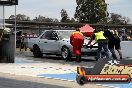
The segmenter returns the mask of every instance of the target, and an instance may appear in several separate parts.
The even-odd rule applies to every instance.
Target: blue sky
[[[69,16],[70,17],[74,17],[75,10],[76,6],[76,0],[19,0],[19,5],[17,7],[17,14],[24,14],[28,16],[32,19],[35,17],[38,17],[36,16],[40,15],[48,17],[61,19],[59,18],[61,18],[60,13],[61,9],[65,9],[67,12]],[[132,0],[106,0],[106,2],[108,5],[109,3],[108,8],[109,13],[117,13],[130,18],[132,21],[132,10],[131,12],[132,4]],[[14,6],[8,6],[4,9],[6,9],[6,18],[7,18],[12,14],[14,14]]]

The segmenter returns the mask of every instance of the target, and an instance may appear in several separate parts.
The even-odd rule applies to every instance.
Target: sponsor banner
[[[101,74],[103,75],[85,75],[86,81],[89,82],[128,82],[128,84],[131,80],[130,76],[128,75],[113,75],[115,74],[111,75],[105,75]]]
[[[87,82],[106,82],[104,83],[109,82],[117,82],[115,83],[119,82],[117,83],[122,82],[122,83],[125,82],[131,82],[132,76],[132,62],[131,58],[130,60],[116,60],[110,59],[108,60],[104,59],[100,59],[93,68],[81,67],[82,66],[78,67],[77,66],[77,71],[76,80],[79,84],[83,84]]]

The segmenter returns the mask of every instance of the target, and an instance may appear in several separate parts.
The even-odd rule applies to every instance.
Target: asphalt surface
[[[64,64],[75,65],[80,65],[90,67],[95,65],[97,61],[96,61],[94,57],[86,57],[88,56],[82,57],[82,62],[80,63],[75,62],[75,58],[73,56],[72,60],[67,62],[60,57],[61,56],[49,55],[43,55],[43,57],[41,58],[34,58],[32,52],[26,51],[18,51],[17,50],[16,55],[15,63],[41,63],[45,62],[52,63]],[[16,58],[19,57],[18,59]]]
[[[52,84],[53,85],[49,84],[41,83],[33,82],[25,81],[13,79],[5,78],[0,77],[0,88],[67,88],[65,87],[59,86]]]
[[[72,61],[66,62],[67,61],[60,59],[62,58],[57,56],[51,55],[45,55],[41,58],[34,58],[31,52],[27,51],[17,51],[16,53],[15,64],[5,64],[1,65],[0,80],[0,85],[2,82],[2,86],[1,84],[0,88],[18,88],[19,86],[23,86],[19,88],[23,88],[59,88],[91,88],[89,87],[98,88],[108,88],[113,85],[112,84],[108,85],[108,84],[101,86],[94,84],[87,84],[83,86],[78,85],[75,81],[73,82],[64,81],[60,80],[59,81],[54,79],[55,78],[57,77],[52,77],[53,79],[48,79],[48,81],[46,75],[52,75],[52,73],[56,75],[59,74],[60,76],[63,72],[68,77],[72,76],[65,73],[77,72],[76,71],[76,67],[79,65],[83,66],[90,67],[95,65],[97,61],[92,57],[83,57],[81,63],[76,63],[74,57]],[[7,76],[12,75],[12,74],[16,74],[15,76],[16,78],[16,75],[19,75],[20,77],[13,79]],[[44,77],[42,78],[38,77],[38,74],[39,74]],[[32,80],[29,80],[27,76],[32,76],[30,79]],[[125,85],[114,85],[117,86],[127,86]],[[1,77],[1,72],[4,73]],[[126,88],[124,87],[118,87],[121,88]],[[9,85],[14,85],[10,87]],[[6,76],[5,73],[8,73]],[[8,68],[7,70],[4,68]],[[38,78],[40,79],[36,79],[36,77]],[[131,86],[130,84],[128,88]],[[35,73],[37,72],[38,70],[38,73]],[[34,81],[37,80],[39,81]],[[72,70],[69,70],[70,69]],[[22,79],[24,80],[21,80]],[[35,84],[37,85],[34,85]],[[107,87],[104,87],[105,86]]]
[[[20,75],[22,76],[16,75],[5,73],[0,73],[0,88],[92,88],[90,87],[97,88],[108,88],[110,87],[106,87],[98,85],[98,86],[94,84],[86,84],[82,86],[81,86],[74,82],[65,81],[53,79],[42,78],[34,77],[26,76]]]

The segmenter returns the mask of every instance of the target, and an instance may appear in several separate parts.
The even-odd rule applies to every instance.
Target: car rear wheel
[[[64,46],[63,48],[62,46],[61,53],[62,58],[66,60],[67,61],[71,59],[71,53],[68,47]]]
[[[38,45],[33,45],[33,54],[35,58],[39,58],[43,56],[43,54],[42,54]]]

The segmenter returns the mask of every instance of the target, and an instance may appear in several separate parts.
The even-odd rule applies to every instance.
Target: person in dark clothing
[[[122,58],[122,56],[120,43],[120,39],[117,33],[117,31],[113,31],[113,33],[106,29],[108,28],[106,26],[105,28],[106,30],[104,31],[104,35],[108,40],[108,47],[110,51],[112,54],[113,59],[117,59],[117,56],[116,56],[114,48],[118,51],[120,58],[121,60]]]
[[[115,49],[117,50],[120,57],[120,59],[122,59],[122,55],[120,43],[121,42],[119,36],[118,32],[116,31],[118,30],[114,30],[113,33],[115,40]]]

